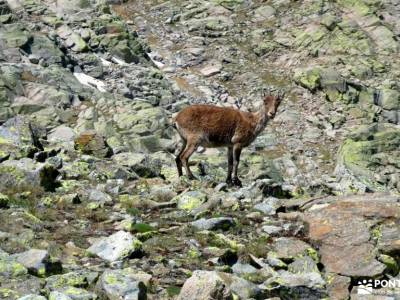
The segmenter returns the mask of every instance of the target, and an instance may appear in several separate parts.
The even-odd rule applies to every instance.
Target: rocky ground
[[[139,0],[126,2],[107,0],[2,0],[0,7],[0,298],[41,300],[142,299],[400,299],[400,287],[376,289],[382,296],[360,295],[358,284],[370,280],[399,279],[400,247],[400,58],[400,4],[395,0],[301,0],[237,0],[183,1]],[[240,169],[244,187],[235,189],[224,184],[226,166],[225,149],[200,149],[192,158],[192,169],[199,179],[192,181],[177,176],[173,154],[178,147],[175,131],[169,126],[172,115],[190,103],[212,103],[256,111],[263,89],[287,92],[275,119],[243,154]]]

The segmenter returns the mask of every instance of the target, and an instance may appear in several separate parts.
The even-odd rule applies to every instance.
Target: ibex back
[[[190,179],[195,179],[189,167],[188,160],[198,146],[209,147],[228,147],[228,171],[226,181],[229,185],[234,185],[241,186],[241,182],[238,177],[238,166],[242,149],[252,143],[257,136],[263,131],[266,126],[268,121],[274,117],[281,100],[282,96],[274,96],[270,95],[264,97],[263,104],[259,110],[254,113],[244,112],[237,109],[210,105],[194,105],[184,108],[175,118],[175,125],[184,145],[176,158],[176,162],[179,176],[182,176],[182,166],[186,169],[187,174]]]

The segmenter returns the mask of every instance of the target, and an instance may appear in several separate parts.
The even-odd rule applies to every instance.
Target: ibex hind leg
[[[196,179],[196,178],[191,171],[189,167],[189,163],[188,161],[190,157],[196,149],[197,148],[197,144],[195,143],[188,143],[184,151],[180,157],[183,165],[186,171],[187,175],[191,180]]]
[[[175,159],[178,172],[178,176],[181,177],[183,175],[182,166],[182,162],[181,157],[186,148],[187,143],[185,139],[182,138],[182,144],[181,149],[177,155]]]

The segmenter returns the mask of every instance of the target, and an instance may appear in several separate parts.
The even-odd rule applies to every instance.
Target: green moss
[[[319,255],[317,251],[313,248],[309,247],[311,248],[307,248],[306,251],[309,257],[310,256],[317,264],[319,261]]]
[[[19,298],[20,295],[15,291],[11,289],[5,288],[0,288],[0,296],[1,298],[14,299],[12,298],[16,299]]]
[[[228,238],[224,235],[220,233],[215,233],[210,231],[204,230],[206,231],[200,231],[196,233],[196,235],[200,242],[201,243],[206,246],[211,246],[221,248],[229,248],[236,251],[237,250],[244,247],[243,245],[239,244],[235,241]]]
[[[0,275],[1,275],[13,278],[25,275],[28,273],[27,269],[21,264],[17,262],[10,259],[0,259]]]
[[[178,296],[181,290],[181,287],[175,286],[170,286],[166,288],[167,293],[169,297],[173,297]]]
[[[142,233],[153,231],[154,231],[154,228],[151,226],[145,223],[137,223],[133,225],[132,229],[137,232]]]
[[[393,275],[397,275],[399,272],[399,266],[395,259],[388,255],[382,254],[379,256],[379,260],[386,265],[387,268],[389,272]]]
[[[118,283],[118,278],[113,274],[107,274],[104,279],[106,283],[110,284],[110,285]]]
[[[371,234],[374,239],[378,241],[381,239],[382,235],[382,227],[383,226],[380,225],[376,226],[372,229]]]
[[[337,0],[338,4],[355,12],[363,16],[371,14],[376,10],[372,7],[374,3],[375,5],[379,3],[378,1],[360,0]]]
[[[303,70],[297,70],[294,75],[294,78],[295,82],[308,89],[312,91],[313,91],[320,87],[321,73],[321,69],[319,68],[311,68],[313,69]]]
[[[197,259],[201,257],[201,253],[196,249],[194,248],[192,248],[188,250],[187,254],[188,258],[193,259]]]

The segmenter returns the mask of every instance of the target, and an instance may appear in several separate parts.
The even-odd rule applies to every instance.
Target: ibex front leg
[[[238,169],[242,147],[240,144],[235,144],[233,147],[233,184],[240,187],[243,185],[238,177]]]
[[[233,147],[228,147],[227,151],[228,165],[227,175],[226,182],[229,185],[233,184],[232,183],[232,179],[233,161]]]

